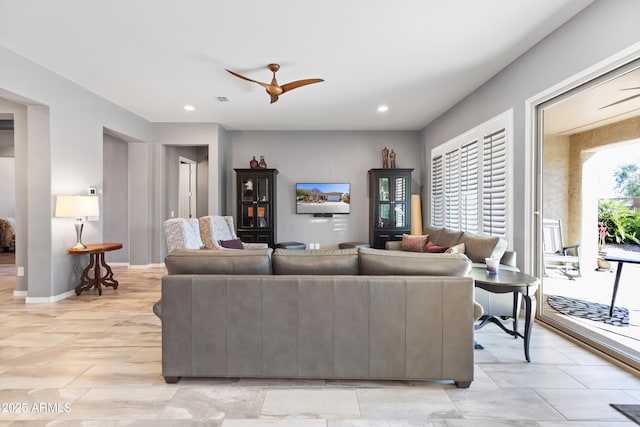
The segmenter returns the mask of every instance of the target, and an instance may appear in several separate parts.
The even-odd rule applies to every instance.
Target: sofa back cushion
[[[277,275],[358,275],[358,249],[318,250],[298,250],[276,249],[273,258],[273,273]]]
[[[184,274],[232,274],[257,275],[264,274],[268,275],[272,274],[271,262],[272,248],[265,249],[236,251],[208,250],[196,250],[178,249],[171,252],[165,259],[165,264],[169,275]]]
[[[459,243],[463,233],[462,231],[457,231],[451,230],[444,228],[436,228],[427,226],[423,230],[424,233],[429,235],[429,241],[430,241],[439,246],[449,248]]]
[[[466,232],[461,236],[460,241],[465,244],[465,254],[475,263],[484,263],[486,258],[492,258],[500,260],[506,249],[507,245],[507,241],[497,236],[483,236]]]
[[[444,254],[422,253],[399,251],[391,251],[368,248],[360,248],[359,257],[360,275],[418,275],[463,276],[468,274],[471,268],[471,262],[464,254]]]

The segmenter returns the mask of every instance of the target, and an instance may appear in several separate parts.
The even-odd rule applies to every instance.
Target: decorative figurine
[[[250,168],[253,169],[258,169],[259,167],[258,159],[257,161],[254,155],[253,158],[250,162]]]
[[[386,145],[382,151],[382,158],[383,168],[389,168],[388,158],[389,156],[389,151]]]
[[[267,167],[267,165],[264,159],[264,156],[262,155],[260,156],[259,167],[261,169],[266,169]]]
[[[389,154],[389,158],[390,168],[396,168],[396,154],[393,149],[392,149],[390,153]]]

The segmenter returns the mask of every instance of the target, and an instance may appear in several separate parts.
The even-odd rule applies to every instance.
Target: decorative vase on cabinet
[[[271,247],[275,247],[276,225],[276,178],[279,170],[273,169],[235,169],[237,181],[237,216],[236,220],[238,237],[244,242],[251,243],[266,243]]]
[[[370,208],[369,243],[372,248],[384,249],[386,241],[402,240],[402,234],[410,234],[411,193],[411,174],[414,169],[398,168],[393,169],[387,168],[369,170]]]

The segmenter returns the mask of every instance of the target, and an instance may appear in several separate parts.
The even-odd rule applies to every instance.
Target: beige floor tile
[[[455,406],[465,419],[502,420],[564,420],[563,416],[550,404],[532,390],[515,388],[501,389],[495,390],[449,390],[448,392]]]
[[[360,417],[356,395],[356,390],[336,389],[271,389],[267,391],[261,414],[261,418],[345,418]]]
[[[536,389],[536,392],[564,416],[568,420],[591,420],[596,419],[600,420],[623,421],[628,420],[625,416],[609,405],[611,403],[629,404],[628,403],[640,404],[640,402],[621,391],[615,390],[569,390],[547,389]]]
[[[438,419],[450,419],[461,418],[461,415],[446,392],[442,390],[435,390],[411,388],[395,389],[379,388],[377,389],[358,389],[357,394],[362,418],[400,419],[413,420]]]

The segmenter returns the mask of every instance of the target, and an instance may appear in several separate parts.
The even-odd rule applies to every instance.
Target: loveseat
[[[473,322],[482,312],[474,312],[474,280],[466,276],[472,265],[465,255],[419,254],[361,248],[357,249],[300,251],[279,249],[220,251],[174,250],[165,258],[168,274],[162,278],[162,300],[153,308],[162,318],[162,373],[168,383],[176,382],[182,377],[227,377],[422,380],[452,380],[459,387],[468,387],[473,379]]]
[[[501,237],[495,236],[487,236],[466,232],[427,226],[422,229],[427,241],[444,250],[461,244],[465,245],[463,253],[472,261],[473,267],[486,268],[485,258],[500,259],[500,269],[519,271],[516,265],[516,253],[512,251],[507,251],[507,241]],[[402,250],[403,241],[390,241],[386,243],[386,250]]]

